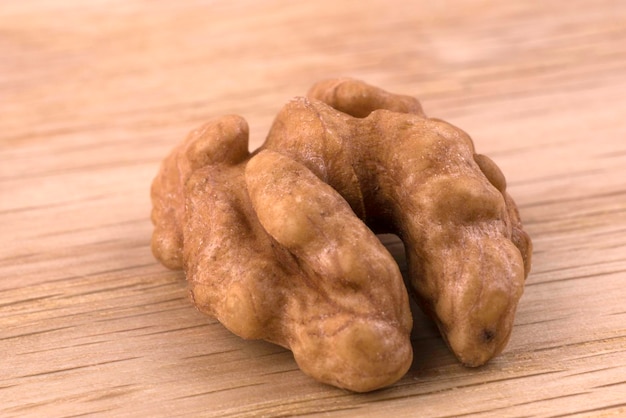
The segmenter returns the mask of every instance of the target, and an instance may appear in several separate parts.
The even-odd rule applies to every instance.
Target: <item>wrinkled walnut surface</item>
[[[462,363],[473,367],[483,364],[504,348],[510,336],[516,307],[530,266],[531,242],[522,227],[514,202],[507,193],[505,178],[490,158],[475,153],[473,143],[464,132],[440,120],[426,118],[418,101],[408,96],[395,95],[355,80],[343,79],[317,83],[304,98],[295,98],[280,111],[262,147],[251,155],[248,151],[248,127],[238,115],[215,118],[194,132],[165,159],[152,187],[154,235],[151,243],[154,254],[166,267],[185,270],[194,304],[243,338],[261,338],[291,349],[300,368],[318,380],[356,391],[369,391],[395,382],[408,370],[412,359],[410,332],[412,326],[407,293],[396,263],[373,233],[389,232],[397,234],[405,244],[411,288],[420,306],[434,319],[449,346]]]

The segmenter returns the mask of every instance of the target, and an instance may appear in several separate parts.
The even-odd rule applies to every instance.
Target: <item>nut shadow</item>
[[[378,237],[397,262],[403,277],[409,295],[410,303],[410,307],[413,319],[413,328],[411,334],[411,340],[413,351],[413,361],[410,369],[408,375],[425,374],[436,371],[442,367],[456,365],[458,362],[445,343],[434,321],[424,314],[421,309],[417,304],[410,288],[408,277],[408,270],[404,246],[399,237],[393,234],[379,234]]]

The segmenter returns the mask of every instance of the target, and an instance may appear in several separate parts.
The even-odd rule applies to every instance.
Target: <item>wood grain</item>
[[[195,0],[185,2],[103,0],[98,2],[30,0],[4,3],[0,9],[0,351],[0,415],[4,417],[135,416],[286,416],[290,415],[427,417],[490,416],[626,416],[626,50],[626,3],[621,0],[520,2],[473,0],[443,2],[384,0],[311,2]],[[534,266],[518,311],[514,333],[506,351],[485,367],[470,370],[457,364],[430,323],[417,312],[414,336],[415,362],[408,374],[392,387],[362,396],[316,383],[299,371],[289,352],[265,342],[241,340],[193,309],[186,296],[184,277],[161,267],[150,254],[149,185],[161,159],[187,132],[215,114],[236,113],[250,121],[253,148],[261,143],[276,111],[291,97],[302,94],[317,80],[342,75],[358,78],[390,90],[420,97],[427,113],[447,120],[469,132],[481,153],[488,154],[502,167],[535,245]],[[385,241],[402,264],[401,244],[387,237]]]

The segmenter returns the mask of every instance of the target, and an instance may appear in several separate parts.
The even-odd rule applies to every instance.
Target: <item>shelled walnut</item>
[[[411,289],[422,309],[433,318],[451,349],[462,363],[472,367],[483,364],[504,348],[510,336],[515,311],[530,267],[531,241],[522,228],[516,206],[506,191],[505,178],[491,159],[475,153],[472,141],[464,132],[443,121],[426,117],[418,101],[407,96],[394,95],[356,80],[344,79],[318,82],[304,98],[295,98],[279,112],[264,144],[251,155],[248,151],[248,127],[238,115],[215,118],[194,132],[166,158],[152,186],[153,253],[166,267],[185,270],[192,300],[199,310],[215,317],[231,331],[245,338],[261,338],[291,349],[300,368],[318,380],[355,391],[368,391],[394,383],[406,373],[413,359],[410,338],[412,323],[407,292],[397,265],[374,233],[396,233],[405,244]]]

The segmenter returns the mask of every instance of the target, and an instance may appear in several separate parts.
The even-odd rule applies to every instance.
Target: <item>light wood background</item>
[[[626,2],[619,0],[529,1],[463,0],[459,1],[341,0],[294,1],[210,0],[172,1],[134,0],[29,0],[1,2],[0,20],[0,417],[124,416],[138,417],[322,415],[332,417],[570,416],[626,416]],[[276,111],[293,96],[302,95],[314,81],[335,76],[351,76],[395,92],[419,96],[428,114],[448,120],[471,134],[480,153],[488,154],[502,167],[535,245],[534,266],[518,311],[514,333],[506,351],[483,368],[467,369],[456,363],[429,322],[416,314],[414,365],[404,378],[388,389],[360,395],[320,384],[299,372],[289,351],[261,341],[244,341],[194,309],[186,297],[184,276],[161,267],[150,254],[149,186],[161,159],[187,132],[214,115],[236,113],[249,120],[254,148],[261,143]]]

